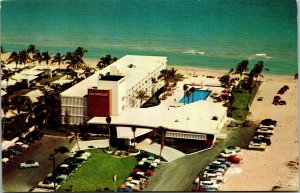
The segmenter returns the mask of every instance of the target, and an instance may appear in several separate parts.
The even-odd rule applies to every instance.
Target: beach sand
[[[251,113],[250,117],[252,121],[259,122],[265,118],[269,118],[277,120],[277,125],[275,129],[274,134],[271,138],[272,144],[264,151],[247,150],[243,149],[239,155],[242,159],[242,163],[229,169],[229,171],[225,174],[226,182],[221,185],[221,191],[271,191],[274,186],[280,186],[280,191],[294,191],[299,190],[299,179],[297,166],[296,168],[288,167],[287,165],[289,161],[298,161],[298,80],[294,80],[294,76],[264,75],[263,81],[253,102],[250,109]],[[202,76],[208,76],[207,75],[219,77],[228,72],[228,71],[209,69],[183,68],[174,66],[181,74],[194,74]],[[272,104],[273,99],[279,89],[284,85],[288,85],[290,89],[284,93],[286,94],[280,95],[282,99],[286,101],[288,105],[282,106]],[[263,101],[257,101],[257,97],[263,97]]]
[[[278,125],[275,129],[274,135],[271,137],[272,143],[265,151],[256,151],[243,149],[239,155],[242,159],[242,163],[229,169],[225,176],[227,182],[221,185],[221,191],[270,191],[275,186],[283,187],[279,190],[298,190],[299,188],[298,169],[288,167],[287,162],[298,160],[298,80],[294,80],[292,76],[268,75],[264,75],[263,81],[251,106],[251,119],[258,122],[266,118],[271,118],[277,120]],[[206,76],[208,75],[218,77],[220,77],[229,71],[222,70],[193,68],[173,66],[168,65],[168,68],[174,67],[180,73],[186,76],[198,75],[199,76]],[[273,98],[277,93],[277,92],[283,85],[288,85],[290,89],[285,94],[281,96],[288,104],[284,106],[276,106],[272,104]],[[95,67],[98,61],[95,59],[83,59],[91,67]],[[8,54],[1,55],[2,60],[7,58]],[[263,101],[257,101],[257,97],[263,97]],[[240,75],[234,75],[238,77]]]

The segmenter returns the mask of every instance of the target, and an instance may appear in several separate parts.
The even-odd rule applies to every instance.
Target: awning
[[[134,138],[133,133],[131,127],[123,127],[119,126],[118,128],[117,126],[117,138],[129,139],[133,139]],[[143,135],[152,131],[151,129],[140,128],[136,128],[135,137],[137,137]]]

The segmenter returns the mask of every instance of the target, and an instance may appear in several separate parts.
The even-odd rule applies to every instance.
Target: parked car
[[[243,123],[244,128],[245,127],[249,127],[252,126],[252,121],[250,120],[245,120]]]
[[[231,156],[227,158],[226,157],[227,161],[231,161],[230,162],[235,164],[239,164],[241,160],[239,157],[235,156]]]
[[[256,142],[252,141],[251,141],[248,147],[249,149],[264,150],[266,149],[267,145],[266,143],[261,143],[263,142],[259,143]]]
[[[225,172],[224,168],[221,168],[217,166],[213,165],[208,165],[205,169],[206,171],[211,170],[215,170],[219,172],[224,173]]]
[[[9,158],[10,159],[14,157],[15,155],[13,152],[5,150],[3,150],[2,153],[2,158]]]
[[[271,130],[268,128],[257,128],[255,132],[258,134],[262,133],[263,134],[273,135],[273,130]]]
[[[54,189],[55,185],[54,187],[54,182],[53,182],[49,180],[42,180],[44,181],[40,181],[38,184],[38,188],[39,187],[50,189]]]
[[[237,153],[234,151],[230,151],[226,150],[228,151],[223,150],[220,154],[220,156],[224,158],[232,156],[235,156]]]
[[[200,184],[201,187],[211,187],[216,189],[219,190],[220,186],[220,185],[215,182],[211,181],[201,181]]]
[[[19,168],[34,168],[39,167],[39,162],[31,160],[29,160],[25,162],[19,164]]]
[[[15,156],[19,156],[23,154],[21,152],[17,150],[12,148],[9,148],[5,151],[10,152]]]
[[[277,121],[275,120],[269,119],[266,119],[262,120],[260,124],[268,126],[272,125],[275,126],[277,125]]]
[[[155,163],[157,163],[158,165],[162,162],[161,161],[160,159],[156,159],[152,162]]]
[[[212,162],[208,165],[212,165],[220,167],[224,169],[227,169],[229,167],[227,165],[219,161],[214,161]]]
[[[212,181],[216,181],[217,183],[224,182],[224,177],[222,176],[217,175],[213,174],[209,175],[205,174],[207,175],[202,175],[203,178],[210,179]]]
[[[232,163],[229,161],[228,161],[224,158],[218,158],[214,161],[220,162],[222,164],[227,165],[225,166],[230,167]]]
[[[223,173],[219,172],[215,170],[205,170],[203,174],[214,174],[219,176],[223,176]]]
[[[261,143],[262,142],[268,144],[266,145],[271,145],[271,139],[269,137],[265,137],[262,135],[256,135],[252,137],[251,141],[258,142],[256,143]]]
[[[77,151],[74,155],[74,157],[82,157],[83,156],[88,158],[92,155],[91,154],[90,152],[87,152],[83,150],[81,150]]]
[[[241,151],[241,148],[236,146],[229,146],[224,150],[227,151],[235,151],[237,153]]]
[[[9,158],[2,158],[2,164],[5,164],[9,162]]]
[[[58,174],[60,175],[56,174],[50,173],[46,176],[50,178],[51,178],[51,177],[55,179],[62,179],[64,181],[68,179],[70,177],[68,175],[62,174]]]

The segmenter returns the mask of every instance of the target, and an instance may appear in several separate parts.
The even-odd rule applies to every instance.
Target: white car
[[[38,183],[38,187],[52,189],[54,189],[54,182],[50,181],[46,180],[48,181],[45,180],[43,181],[42,181]]]
[[[201,181],[200,184],[200,186],[205,187],[212,187],[218,190],[220,187],[220,185],[215,182],[211,181]]]
[[[2,163],[4,164],[8,162],[9,160],[9,158],[2,158]]]
[[[19,164],[19,168],[34,168],[39,167],[39,163],[35,161],[31,160],[29,160],[25,162]]]
[[[235,151],[237,153],[241,151],[241,148],[237,146],[229,146],[223,151],[227,151],[225,152],[230,151]]]
[[[233,156],[236,156],[237,153],[234,151],[225,151],[223,150],[220,154],[221,157],[225,158]]]
[[[150,164],[152,165],[151,166],[155,167],[155,169],[158,165],[158,164],[154,162]]]
[[[159,165],[161,163],[160,159],[156,159],[152,162],[155,163],[157,163]]]
[[[273,130],[275,127],[274,125],[266,125],[260,124],[259,127],[262,128],[268,128]]]
[[[258,128],[256,131],[256,133],[267,134],[273,135],[273,130],[271,130],[267,128]]]
[[[214,174],[209,174],[211,175],[206,174],[206,175],[201,176],[204,178],[208,178],[212,181],[214,181],[218,183],[220,182],[224,182],[225,180],[223,176],[219,176]]]
[[[251,141],[248,147],[250,149],[265,150],[267,146],[267,144],[265,143],[256,143],[252,141]]]
[[[219,176],[223,176],[223,173],[215,171],[204,171],[203,175],[208,175],[213,174]]]
[[[229,167],[225,164],[223,163],[225,162],[214,161],[209,164],[208,165],[208,166],[212,165],[210,166],[217,166],[224,169],[224,170],[228,168]]]
[[[82,160],[86,161],[86,160],[89,158],[85,156],[81,156],[79,157],[75,157],[75,159]]]

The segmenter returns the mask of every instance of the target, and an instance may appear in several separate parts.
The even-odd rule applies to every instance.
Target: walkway
[[[78,142],[80,147],[80,149],[84,150],[85,149],[90,149],[89,145],[90,146],[93,146],[93,148],[103,148],[108,147],[108,139],[103,139],[101,140],[95,140],[83,141],[79,140]],[[73,152],[79,149],[78,148],[77,142],[72,149],[71,152]]]
[[[186,155],[187,154],[182,153],[182,152],[170,147],[166,146],[165,145],[162,151],[162,157],[169,162],[173,161]],[[159,155],[161,146],[157,143],[154,143],[150,145],[151,140],[149,139],[145,139],[145,140],[137,144],[136,148],[142,150],[158,155]]]

